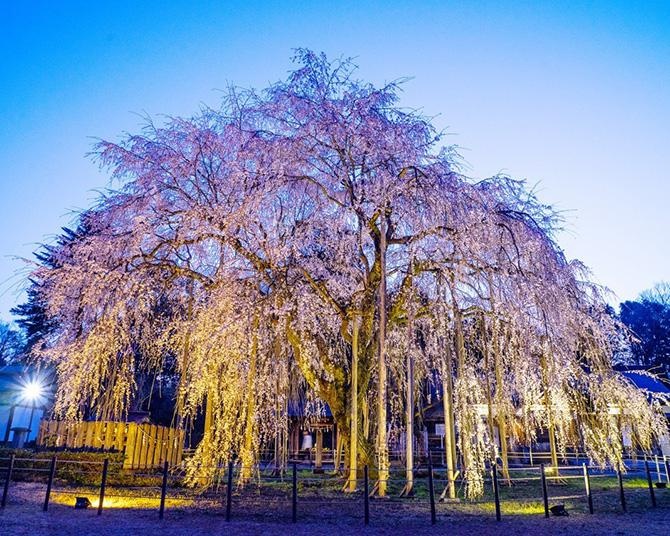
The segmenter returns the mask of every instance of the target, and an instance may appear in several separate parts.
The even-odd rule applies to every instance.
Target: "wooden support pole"
[[[51,460],[46,492],[45,499],[43,507],[43,511],[47,512],[49,503],[51,491],[56,470],[56,456],[53,456]]]
[[[233,463],[231,460],[228,465],[227,483],[226,496],[226,521],[229,522],[231,517],[232,495],[233,473]]]
[[[5,480],[4,485],[1,503],[1,508],[5,508],[8,495],[9,485],[11,480],[14,464],[15,458],[15,454],[11,452],[7,468],[7,472]]]
[[[499,488],[497,468],[495,461],[492,465],[492,477],[494,496],[495,506],[496,520],[499,521],[501,520],[501,514],[500,501]]]
[[[163,466],[163,473],[161,489],[161,493],[159,513],[159,519],[163,519],[164,515],[166,494],[167,493],[168,475],[169,462],[166,460]]]
[[[582,464],[583,469],[584,483],[586,496],[588,504],[589,511],[590,515],[594,513],[592,492],[591,493],[590,478],[589,469],[586,463]]]
[[[625,513],[627,510],[626,501],[624,491],[622,472],[620,466],[617,470],[617,476],[619,487],[620,500],[622,508],[622,509]]]
[[[544,464],[541,464],[540,466],[543,501],[545,517],[548,519],[549,515],[548,492],[546,479],[545,468]]]
[[[655,494],[654,488],[648,461],[645,459],[645,467],[648,485],[650,496],[652,507],[656,508],[657,504]]]
[[[367,526],[369,523],[369,474],[368,465],[364,465],[364,524]]]
[[[293,464],[292,487],[292,522],[295,523],[297,522],[297,464],[295,461]]]
[[[97,515],[101,515],[102,513],[105,494],[108,469],[109,460],[110,459],[106,458],[103,463],[101,482],[100,489],[99,497],[98,510]]]
[[[350,438],[349,443],[349,473],[347,490],[350,492],[356,491],[357,484],[358,444],[358,335],[359,327],[358,318],[354,315],[352,329],[352,353],[351,376]]]
[[[431,524],[435,525],[436,521],[435,497],[434,490],[434,479],[432,462],[431,455],[430,451],[428,451],[428,474],[429,494],[431,517]]]
[[[316,474],[323,473],[323,429],[319,427],[316,430],[316,445],[315,462],[315,466],[313,472]]]

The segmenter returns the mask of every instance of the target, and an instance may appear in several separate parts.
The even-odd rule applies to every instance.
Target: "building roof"
[[[640,389],[646,390],[650,393],[665,395],[670,396],[670,386],[659,376],[650,373],[644,370],[626,370],[621,371],[622,375],[631,381],[634,385]]]

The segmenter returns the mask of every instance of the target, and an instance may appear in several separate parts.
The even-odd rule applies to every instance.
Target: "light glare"
[[[37,381],[32,381],[28,383],[23,387],[23,394],[26,399],[31,401],[35,401],[42,396],[42,387]]]

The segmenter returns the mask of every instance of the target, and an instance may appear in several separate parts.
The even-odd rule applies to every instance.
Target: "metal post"
[[[43,511],[47,512],[49,503],[51,491],[56,470],[56,456],[53,456],[51,460],[49,475],[48,479],[46,492],[45,499],[43,507]]]
[[[367,526],[369,523],[369,474],[368,465],[364,465],[364,524]]]
[[[233,463],[231,460],[228,465],[227,485],[226,496],[226,521],[229,522],[231,517],[232,495],[233,471]]]
[[[29,421],[27,437],[26,438],[26,442],[30,442],[30,437],[32,430],[32,424],[34,415],[35,407],[35,403],[33,399],[33,401]]]
[[[668,483],[669,486],[670,484],[670,459],[665,459],[665,455],[664,457],[665,461],[664,465],[665,465],[666,480]]]
[[[585,491],[587,499],[589,511],[590,515],[594,513],[592,493],[590,483],[590,476],[588,467],[586,463],[582,463],[583,469]]]
[[[163,475],[161,489],[161,493],[159,513],[159,519],[163,519],[164,515],[166,494],[167,493],[168,473],[168,469],[169,465],[167,460],[166,462],[165,460],[163,468]]]
[[[295,523],[297,522],[297,464],[295,461],[293,464],[292,493],[292,522]]]
[[[431,524],[435,524],[436,522],[435,498],[434,493],[434,479],[432,463],[430,451],[428,453],[428,463],[429,469],[428,473],[429,487],[429,493],[431,516]]]
[[[549,517],[549,513],[548,494],[544,463],[540,464],[541,478],[541,483],[542,487],[543,501],[545,516],[547,518]]]
[[[657,506],[654,488],[648,461],[645,459],[645,466],[648,485],[651,500],[652,508]]]
[[[495,506],[496,520],[499,521],[501,520],[501,516],[500,501],[498,481],[497,467],[494,461],[492,468],[492,476]]]
[[[99,498],[98,509],[97,515],[101,515],[102,513],[105,494],[108,469],[109,458],[106,458],[103,463],[101,483],[100,490]]]
[[[9,486],[11,479],[14,465],[15,455],[16,454],[12,453],[10,455],[4,487],[3,492],[1,503],[1,507],[5,509],[8,494]]]
[[[627,510],[623,484],[623,480],[621,468],[619,467],[617,470],[617,475],[619,487],[620,496],[620,500],[623,511],[626,512]]]

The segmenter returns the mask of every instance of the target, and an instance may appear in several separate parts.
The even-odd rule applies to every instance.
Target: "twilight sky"
[[[0,251],[0,320],[10,320],[9,309],[21,299],[22,263],[15,257],[29,257],[39,242],[47,241],[72,221],[72,210],[86,207],[109,180],[86,155],[96,137],[116,140],[122,132],[138,130],[142,114],[192,115],[202,103],[217,106],[220,89],[228,84],[261,87],[286,76],[294,47],[306,47],[335,56],[356,56],[360,77],[377,84],[409,75],[401,104],[420,109],[450,134],[446,141],[460,146],[470,177],[485,177],[502,171],[537,185],[541,199],[566,211],[567,225],[559,241],[569,257],[579,258],[592,268],[597,281],[611,288],[621,300],[631,298],[660,280],[670,280],[670,135],[670,2],[451,2],[447,1],[231,2],[97,2],[0,0]]]

